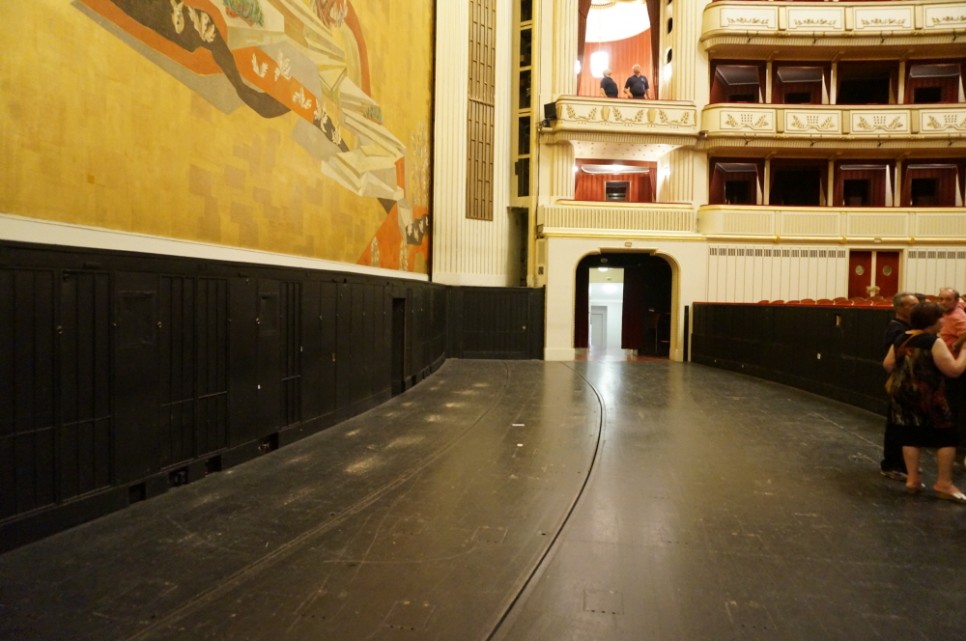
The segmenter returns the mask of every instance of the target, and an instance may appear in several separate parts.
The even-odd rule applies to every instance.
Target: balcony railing
[[[961,242],[966,236],[966,208],[836,208],[709,205],[699,208],[697,230],[703,236],[717,238],[739,238],[781,240],[815,240],[853,242]]]
[[[960,0],[912,0],[901,2],[817,2],[811,3],[787,2],[726,1],[710,3],[704,10],[701,43],[706,50],[712,50],[720,57],[733,47],[766,46],[810,46],[813,50],[846,45],[932,45],[958,42],[966,28],[966,4]]]
[[[698,127],[698,112],[693,103],[673,101],[614,99],[568,96],[561,96],[555,103],[557,118],[547,123],[542,135],[550,138],[575,139],[587,135],[609,141],[641,143],[641,136],[651,135],[651,142],[665,142],[672,145],[691,144],[697,139]]]
[[[966,236],[966,209],[961,207],[939,208],[872,208],[705,205],[695,210],[691,205],[671,203],[621,204],[580,201],[561,201],[538,209],[538,226],[542,236],[631,238],[652,237],[703,237],[711,239],[872,243],[961,243]]]
[[[679,102],[619,100],[566,96],[556,102],[557,119],[548,123],[542,134],[549,143],[558,140],[584,140],[636,144],[666,145],[662,153],[674,147],[695,145],[701,138],[706,138],[705,149],[731,145],[738,139],[744,147],[759,144],[774,144],[776,140],[808,141],[810,147],[837,146],[847,141],[853,147],[921,146],[934,148],[939,141],[951,148],[966,148],[966,104],[919,104],[846,106],[830,105],[719,103],[707,106],[700,112],[692,104]]]
[[[621,204],[581,201],[561,201],[554,204],[540,207],[538,221],[544,236],[616,236],[620,237],[681,235],[692,236],[696,235],[696,216],[692,205],[671,203]]]
[[[860,106],[744,104],[719,103],[707,107],[702,111],[701,125],[709,141],[708,148],[716,146],[715,140],[760,138],[774,142],[775,138],[794,140],[808,140],[813,147],[823,142],[839,145],[846,141],[852,146],[884,147],[889,144],[907,146],[914,145],[918,140],[924,146],[935,147],[938,140],[946,142],[949,147],[966,147],[966,104],[922,105],[866,105]]]

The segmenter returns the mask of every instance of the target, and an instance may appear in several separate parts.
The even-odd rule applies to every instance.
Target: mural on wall
[[[385,219],[365,246],[359,248],[358,264],[410,271],[424,271],[428,260],[429,232],[429,137],[426,124],[420,123],[405,146],[384,124],[383,107],[371,97],[373,73],[360,19],[350,0],[76,0],[174,65],[164,67],[225,114],[243,107],[266,119],[289,119],[292,139],[306,152],[304,162],[316,164],[324,175],[359,197],[376,200],[386,212]]]

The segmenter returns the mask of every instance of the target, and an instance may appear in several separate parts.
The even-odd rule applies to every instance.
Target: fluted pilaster
[[[549,157],[551,169],[549,202],[560,199],[573,199],[575,192],[574,161],[574,150],[572,145],[567,143],[548,145],[544,147]]]
[[[467,129],[468,98],[467,71],[469,63],[469,3],[465,0],[437,0],[436,64],[434,134],[433,270],[433,281],[452,284],[506,285],[508,278],[508,219],[510,163],[509,139],[510,105],[512,14],[511,0],[497,0],[496,88],[494,122],[493,220],[473,220],[466,217],[467,152],[468,148]]]
[[[669,4],[663,4],[665,13],[663,23],[652,27],[659,32],[666,27],[668,17],[673,19],[673,28],[671,34],[665,34],[656,64],[663,67],[662,80],[665,84],[661,97],[665,99],[693,101],[700,107],[707,103],[709,92],[707,55],[694,44],[700,40],[704,7],[711,3],[711,0],[674,0]],[[670,66],[666,66],[668,48],[672,53],[672,60]]]
[[[669,153],[661,160],[659,169],[658,199],[662,202],[707,202],[707,159],[703,153],[685,149],[679,149]]]
[[[469,18],[468,5],[466,1],[438,0],[436,4],[437,17],[434,140],[433,257],[434,270],[453,272],[458,270],[457,262],[459,254],[461,220],[465,218],[465,190],[460,187],[466,183],[467,169],[467,89],[466,74],[469,52],[467,35]]]
[[[576,75],[574,67],[578,54],[578,4],[577,0],[555,0],[553,4],[554,8],[554,41],[553,45],[554,51],[553,63],[554,75],[551,90],[554,97],[562,95],[571,95],[576,94]]]

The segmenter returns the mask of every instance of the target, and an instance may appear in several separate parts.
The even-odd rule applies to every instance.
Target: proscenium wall
[[[391,3],[362,0],[260,0],[244,3],[189,0],[182,2],[128,0],[38,0],[7,5],[0,30],[3,45],[0,153],[0,238],[12,237],[3,231],[16,223],[20,240],[46,242],[46,230],[59,223],[129,234],[130,249],[142,250],[152,237],[184,241],[182,253],[204,255],[206,246],[223,246],[422,274],[428,273],[433,33],[433,0]]]

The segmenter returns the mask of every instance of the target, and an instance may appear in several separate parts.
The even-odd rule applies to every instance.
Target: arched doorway
[[[589,254],[579,262],[575,273],[574,348],[616,348],[635,351],[640,355],[667,357],[671,333],[672,278],[671,264],[661,257],[646,253],[620,253]],[[604,321],[609,329],[604,331],[593,325]],[[594,344],[592,336],[598,341],[605,340],[605,344]],[[619,285],[619,294],[612,288]],[[597,285],[602,285],[608,289],[598,289]],[[614,334],[619,332],[619,340]]]

